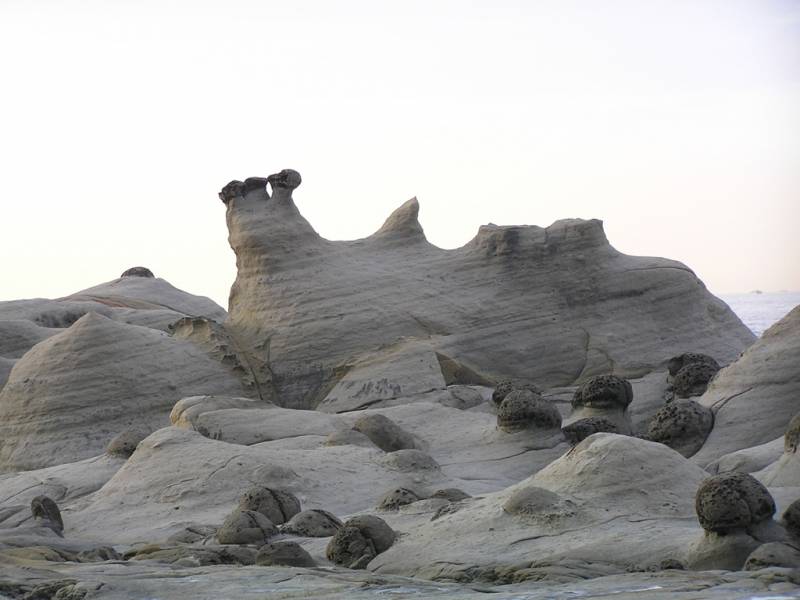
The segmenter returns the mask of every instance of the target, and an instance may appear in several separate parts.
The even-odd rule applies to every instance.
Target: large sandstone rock
[[[88,313],[66,330],[38,344],[16,364],[7,383],[0,393],[0,470],[16,470],[38,468],[82,459],[101,454],[114,436],[125,429],[134,428],[152,431],[169,423],[168,416],[175,401],[181,397],[204,393],[239,395],[243,392],[239,380],[222,366],[190,343],[174,339],[162,331],[119,323],[95,313]]]
[[[783,435],[789,421],[800,409],[800,320],[800,305],[764,333],[760,339],[744,352],[738,360],[719,372],[698,402],[715,412],[714,426],[702,448],[691,459],[704,466],[729,453],[769,442]]]
[[[364,362],[366,356],[410,338],[426,339],[444,365],[459,364],[459,369],[447,369],[447,374],[472,373],[486,379],[527,378],[542,386],[566,385],[609,370],[626,378],[642,375],[688,347],[729,362],[755,338],[724,303],[713,297],[690,269],[674,260],[625,256],[609,245],[599,220],[561,220],[548,227],[483,225],[474,239],[457,250],[442,250],[428,243],[417,219],[418,203],[414,198],[397,209],[374,235],[357,241],[331,242],[319,236],[293,203],[292,190],[300,185],[300,175],[290,169],[272,177],[230,183],[220,195],[227,207],[228,238],[237,258],[238,276],[231,290],[228,327],[247,350],[269,364],[269,381],[260,384],[274,386],[281,403],[295,407],[317,406],[353,366]],[[364,387],[362,374],[335,392],[336,401]],[[395,394],[391,376],[379,394]],[[381,381],[371,366],[370,379]]]

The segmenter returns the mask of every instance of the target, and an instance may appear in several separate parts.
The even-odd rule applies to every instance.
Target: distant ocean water
[[[739,317],[747,327],[759,336],[774,323],[778,321],[800,303],[800,292],[754,293],[756,292],[737,294],[725,294],[719,295]]]

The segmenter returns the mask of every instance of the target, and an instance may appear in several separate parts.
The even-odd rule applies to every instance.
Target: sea
[[[771,293],[754,291],[754,292],[734,294],[724,294],[718,295],[739,317],[747,327],[751,329],[757,336],[761,336],[764,331],[782,318],[795,307],[800,305],[800,292],[784,291]]]

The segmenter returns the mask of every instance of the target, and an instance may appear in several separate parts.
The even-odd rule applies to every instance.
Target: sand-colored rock
[[[231,183],[223,191],[230,243],[237,257],[238,276],[231,290],[229,328],[245,347],[269,364],[278,398],[289,407],[313,407],[322,401],[351,367],[363,363],[374,352],[412,338],[428,341],[436,352],[487,379],[530,378],[542,386],[565,385],[611,370],[625,377],[641,376],[688,347],[729,362],[754,339],[752,335],[726,305],[709,294],[691,270],[671,260],[625,256],[609,246],[600,221],[564,220],[547,227],[483,225],[474,239],[457,250],[442,250],[428,243],[417,219],[418,203],[414,198],[396,210],[377,233],[360,241],[334,242],[321,238],[296,208],[291,195],[300,175],[269,193],[262,177]]]
[[[797,413],[800,388],[800,305],[768,330],[734,362],[719,372],[705,393],[698,401],[715,412],[715,425],[704,445],[691,459],[702,465],[706,465],[726,454],[765,443],[782,436],[789,421]]]
[[[0,393],[0,471],[38,468],[82,459],[101,454],[110,440],[124,429],[133,427],[151,431],[167,424],[170,410],[178,398],[200,393],[241,394],[241,384],[226,369],[189,343],[171,338],[165,333],[148,328],[119,323],[95,313],[88,313],[66,330],[38,344],[16,364],[8,381]]]

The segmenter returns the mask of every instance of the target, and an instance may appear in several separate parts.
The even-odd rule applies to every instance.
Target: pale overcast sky
[[[144,265],[182,289],[210,296],[225,307],[236,269],[217,192],[228,180],[267,175],[288,167],[301,171],[304,182],[294,195],[301,210],[322,235],[336,240],[372,234],[395,207],[416,194],[421,203],[421,222],[431,242],[447,248],[464,245],[483,223],[547,225],[560,217],[602,218],[611,244],[628,254],[664,256],[686,262],[714,292],[800,289],[800,7],[797,0],[463,1],[134,1],[0,0],[0,269],[0,299],[61,296],[116,277],[129,266]]]

